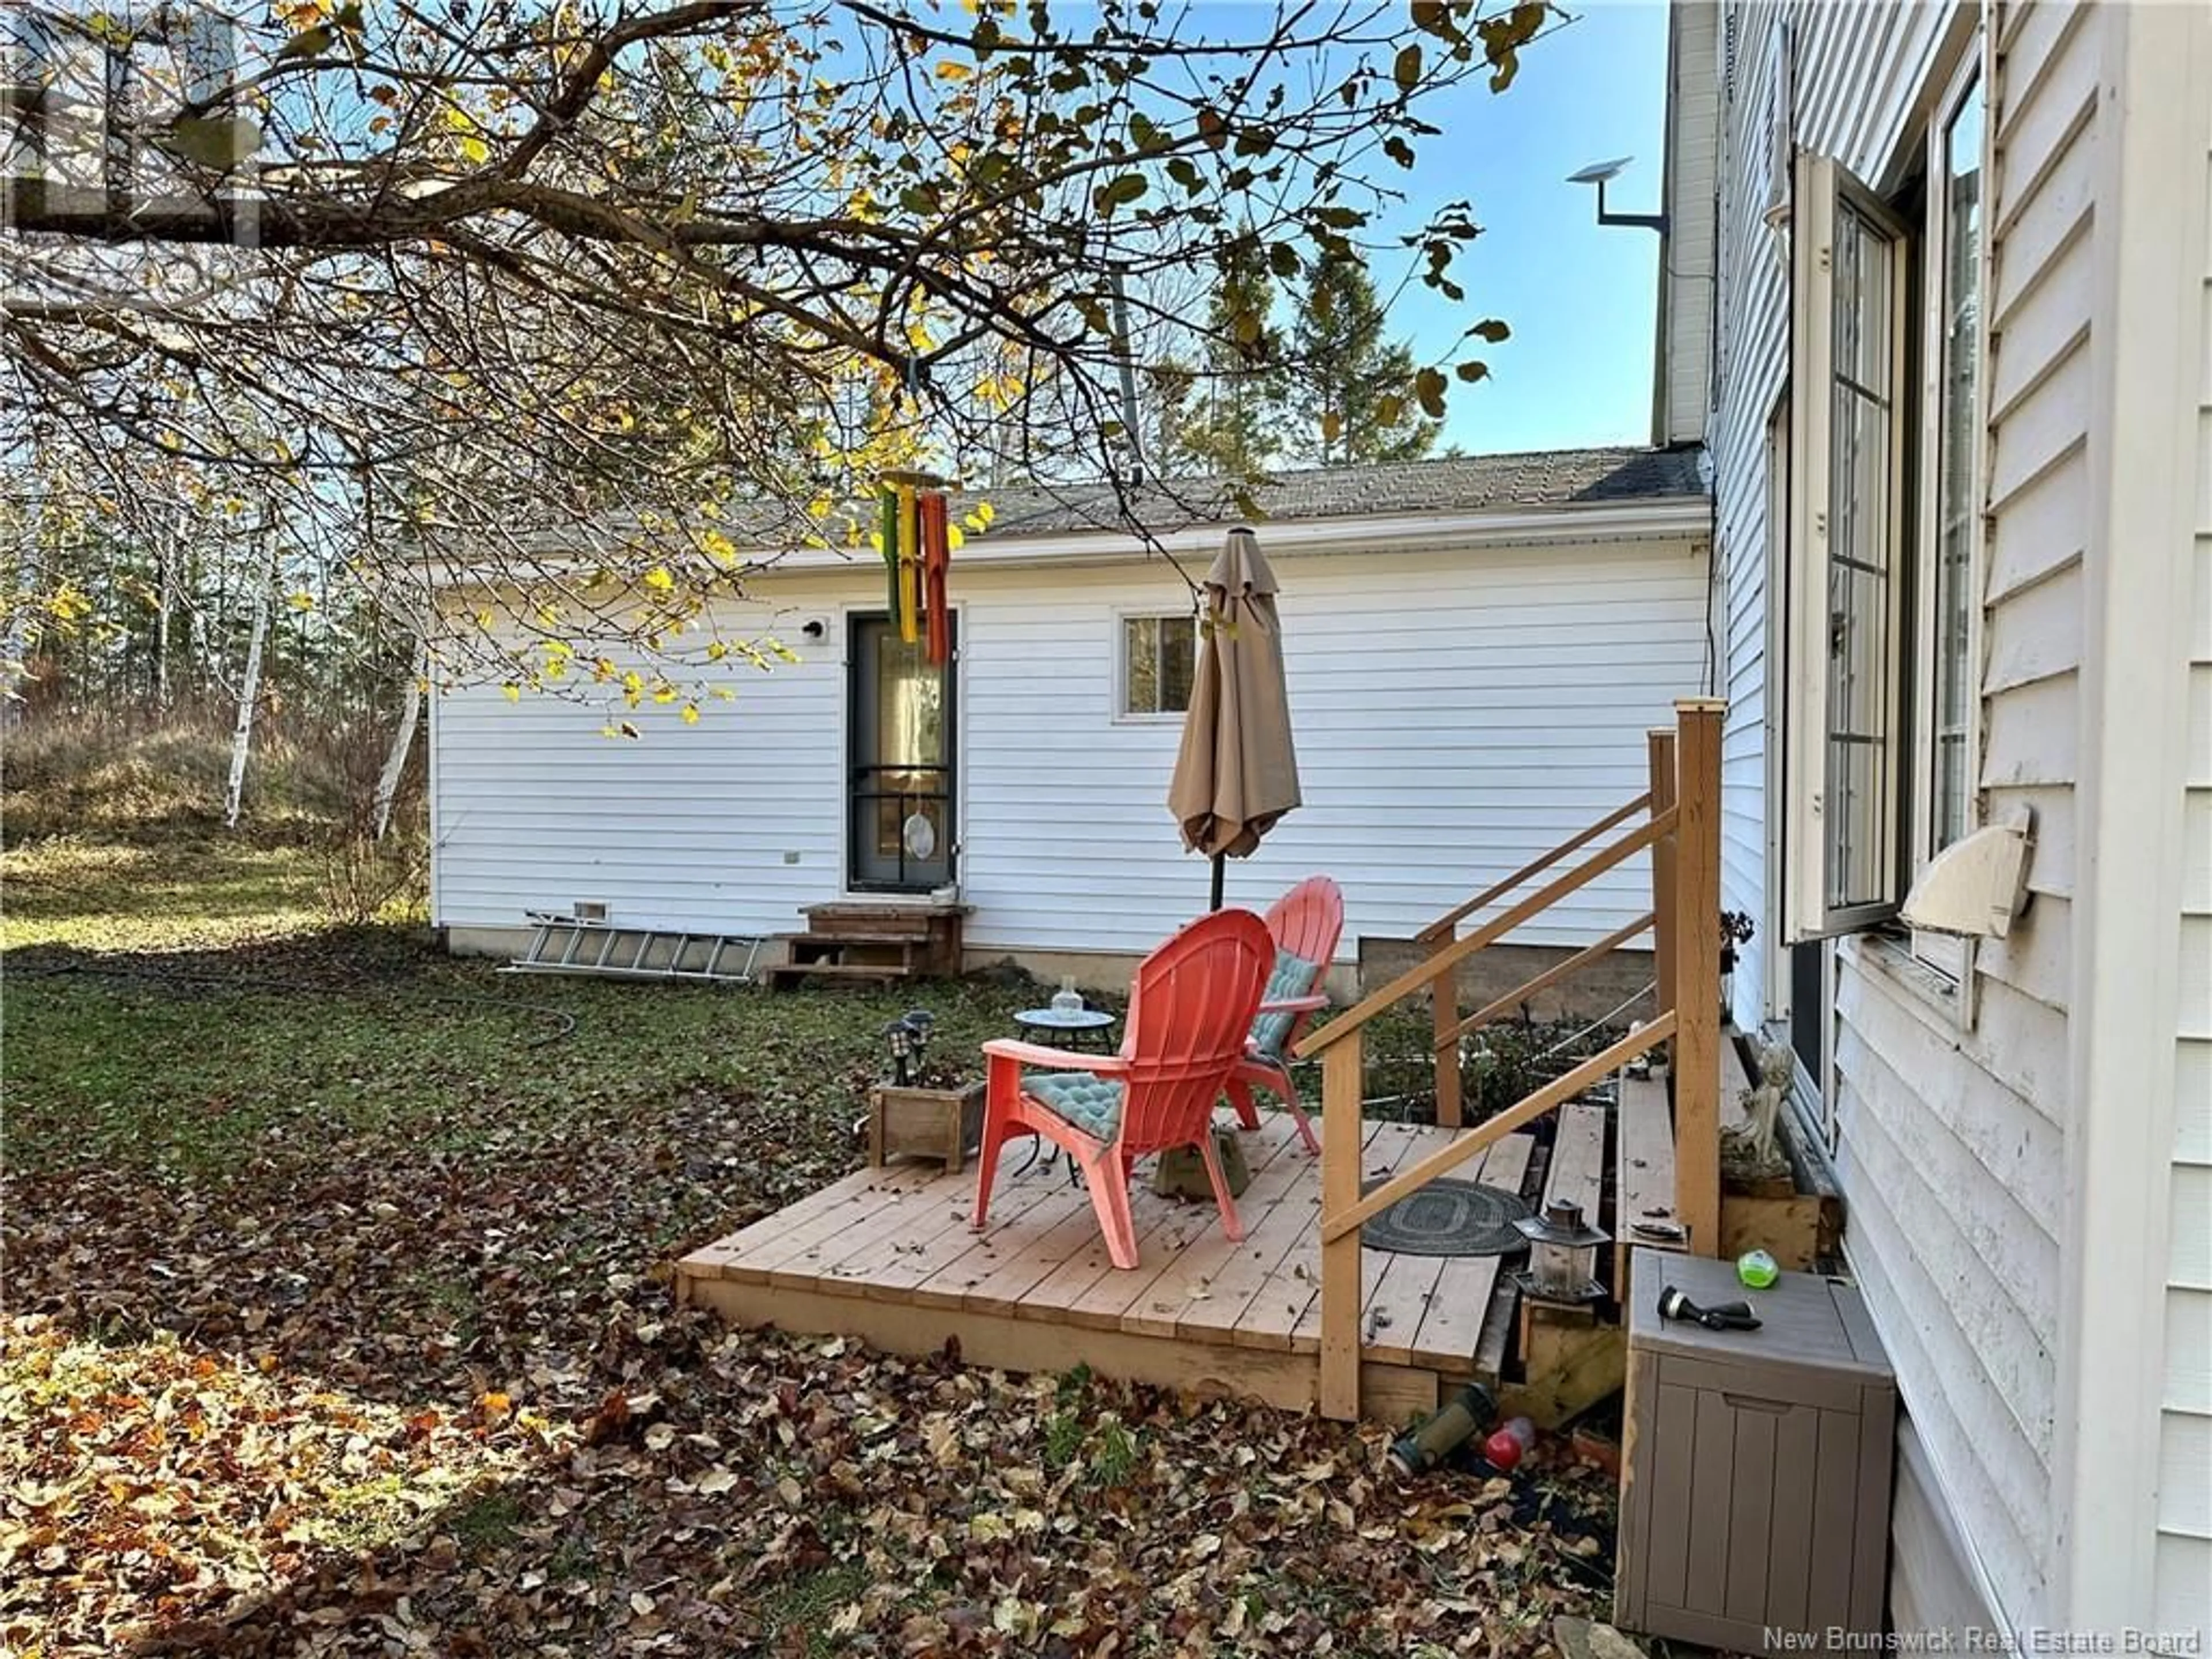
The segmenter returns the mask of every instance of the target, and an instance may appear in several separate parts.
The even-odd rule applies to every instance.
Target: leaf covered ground
[[[1602,1477],[1557,1462],[1510,1482],[1447,1472],[1408,1483],[1388,1472],[1381,1433],[1087,1377],[1006,1376],[825,1341],[732,1331],[671,1302],[672,1257],[844,1173],[881,1024],[915,1001],[932,1008],[948,1054],[1008,1030],[1020,987],[784,995],[503,976],[392,929],[319,930],[300,854],[222,845],[112,848],[59,841],[7,855],[5,902],[7,1356],[0,1371],[0,1650],[23,1656],[1108,1653],[1537,1653],[1557,1613],[1598,1613],[1608,1598],[1610,1507]]]

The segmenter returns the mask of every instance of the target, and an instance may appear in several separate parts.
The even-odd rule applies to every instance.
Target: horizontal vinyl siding
[[[1991,493],[1982,614],[1981,781],[1985,811],[2025,803],[2039,814],[2033,907],[2009,939],[1977,951],[1974,1029],[1962,1033],[1858,942],[1838,951],[1831,1042],[1848,1250],[1897,1370],[1902,1398],[1967,1558],[2014,1630],[2043,1622],[2052,1551],[2051,1475],[2064,1188],[2075,779],[2077,775],[2082,559],[2090,514],[2083,418],[2091,297],[2087,253],[2094,122],[2094,21],[2050,17],[2019,32],[1990,105],[2001,140],[1989,220],[1996,255],[1986,483]],[[1774,8],[1735,5],[1737,87],[1723,108],[1720,395],[1711,431],[1717,492],[1716,568],[1726,586],[1724,684],[1730,701],[1723,800],[1723,902],[1765,917],[1755,955],[1775,936],[1767,791],[1783,664],[1769,662],[1770,627],[1784,600],[1780,526],[1769,526],[1765,427],[1786,381],[1790,296],[1780,245],[1762,220],[1771,198],[1765,132]],[[1948,7],[1796,6],[1795,137],[1882,191],[1912,173],[1956,15]],[[1786,1012],[1755,971],[1736,981],[1738,1020]]]
[[[2196,534],[2191,552],[2194,624],[2188,685],[2185,823],[2187,863],[2184,878],[2170,1255],[2166,1282],[2160,1528],[2154,1566],[2158,1613],[2166,1628],[2203,1627],[2212,1604],[2212,251],[2202,284]],[[2212,200],[2212,123],[2208,123],[2203,189]]]
[[[1688,0],[1672,8],[1670,56],[1680,69],[1668,112],[1668,227],[1662,269],[1665,326],[1657,391],[1660,443],[1698,441],[1705,436],[1710,398],[1715,295],[1715,211],[1719,149],[1720,90],[1718,70],[1720,6],[1713,0]]]
[[[1346,889],[1348,959],[1363,933],[1402,935],[1643,791],[1646,728],[1671,720],[1674,699],[1697,692],[1705,655],[1703,550],[1687,544],[1619,544],[1586,549],[1285,556],[1278,559],[1291,695],[1306,805],[1227,874],[1230,902],[1263,905],[1304,873],[1327,871]],[[773,671],[716,670],[738,695],[687,727],[668,707],[633,711],[641,741],[602,738],[603,708],[478,685],[447,690],[437,708],[437,921],[453,926],[518,926],[525,910],[603,898],[620,920],[751,933],[794,930],[800,906],[838,897],[843,884],[845,611],[874,606],[878,584],[831,574],[757,580],[759,604],[717,617],[725,635],[820,615],[830,635]],[[1206,905],[1206,866],[1182,854],[1164,799],[1181,722],[1114,718],[1119,615],[1133,611],[1188,614],[1189,591],[1165,564],[1041,571],[957,568],[952,587],[960,611],[957,747],[961,884],[975,948],[1142,952]],[[1649,872],[1628,865],[1516,937],[1532,944],[1587,944],[1649,906]]]
[[[1779,573],[1769,571],[1782,527],[1768,524],[1768,424],[1787,373],[1788,282],[1779,242],[1762,222],[1775,191],[1773,124],[1780,116],[1776,38],[1783,11],[1771,3],[1726,6],[1723,30],[1734,35],[1735,76],[1722,101],[1718,234],[1718,396],[1709,436],[1715,467],[1716,517],[1715,565],[1723,655],[1720,691],[1728,702],[1723,738],[1722,898],[1724,907],[1754,917],[1757,931],[1740,951],[1733,987],[1735,1018],[1747,1030],[1786,1011],[1766,996],[1779,921],[1770,899],[1769,841],[1769,754],[1778,742],[1768,684],[1780,672],[1768,659],[1770,586],[1779,588]]]
[[[2036,15],[2003,33],[1989,106],[1995,149],[1985,222],[1990,243],[1980,680],[1980,782],[1985,814],[2027,805],[2038,816],[2029,908],[2007,937],[1977,948],[1974,1029],[1961,1034],[1932,1015],[1863,948],[1840,953],[1837,1027],[1837,1102],[1851,1261],[1893,1294],[1876,1320],[1913,1357],[1900,1366],[1900,1386],[2008,1625],[2016,1631],[2046,1620],[2055,1546],[2051,1518],[2069,1090],[2075,786],[2080,772],[2083,574],[2089,515],[2087,420],[2094,296],[2087,242],[2095,164],[2099,22],[2094,16]]]
[[[1644,790],[1645,730],[1671,720],[1673,699],[1696,693],[1704,659],[1704,557],[1690,546],[1628,546],[1548,551],[1315,556],[1277,560],[1287,672],[1304,805],[1279,823],[1251,860],[1227,862],[1227,901],[1261,906],[1307,872],[1329,872],[1346,891],[1346,958],[1364,935],[1402,937]],[[975,907],[968,935],[977,946],[1144,951],[1206,903],[1205,863],[1182,854],[1164,802],[1180,725],[1112,722],[1114,612],[1140,591],[1170,610],[1188,603],[1170,571],[978,574],[970,594],[965,898]],[[1538,944],[1587,944],[1648,907],[1649,872],[1634,863],[1592,885],[1516,938]]]
[[[496,684],[463,680],[442,689],[434,703],[434,921],[451,927],[519,927],[528,909],[567,911],[577,899],[605,901],[615,921],[748,934],[793,930],[799,905],[836,896],[841,883],[844,683],[842,606],[865,604],[880,584],[835,577],[777,586],[772,603],[723,605],[715,620],[725,637],[741,638],[781,625],[802,659],[763,672],[725,664],[711,674],[736,694],[730,702],[706,701],[699,723],[685,726],[678,707],[652,703],[611,712],[640,728],[638,740],[605,738],[606,688],[586,684],[572,697],[527,694],[510,703]],[[818,644],[799,640],[795,621],[808,615],[825,620],[829,635]]]

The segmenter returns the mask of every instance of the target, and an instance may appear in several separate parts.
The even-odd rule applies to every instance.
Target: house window
[[[1981,352],[1984,98],[1978,72],[1972,74],[1938,133],[1932,168],[1931,230],[1937,241],[1931,348],[1938,354],[1936,402],[1930,643],[1932,696],[1928,820],[1923,850],[1929,855],[1964,836],[1970,826],[1973,725],[1974,550],[1979,522]]]
[[[1125,716],[1180,714],[1188,708],[1197,653],[1198,630],[1195,617],[1187,614],[1129,616],[1121,618],[1121,696],[1119,711]]]
[[[1784,938],[1824,938],[1889,921],[1917,868],[1972,827],[1977,702],[1974,646],[1980,527],[1984,118],[1980,75],[1970,58],[1928,128],[1925,228],[1917,231],[1830,159],[1806,154],[1796,158],[1790,236],[1793,291],[1785,735]],[[1956,976],[1955,951],[1929,964]]]

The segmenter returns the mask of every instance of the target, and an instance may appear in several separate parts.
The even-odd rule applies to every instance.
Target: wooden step
[[[1674,1135],[1665,1083],[1624,1075],[1620,1078],[1616,1128],[1617,1147],[1615,1194],[1613,1285],[1616,1297],[1624,1300],[1632,1293],[1627,1274],[1631,1253],[1636,1247],[1681,1251],[1686,1242],[1638,1234],[1637,1222],[1675,1222],[1675,1157]]]
[[[1607,1111],[1602,1105],[1575,1102],[1561,1108],[1539,1209],[1561,1200],[1580,1204],[1586,1225],[1600,1224],[1604,1182]],[[1523,1297],[1521,1323],[1522,1350],[1525,1358],[1529,1347],[1530,1304]],[[1596,1249],[1577,1252],[1578,1265],[1589,1276],[1595,1277]],[[1553,1310],[1577,1321],[1595,1318],[1595,1306],[1583,1310]]]
[[[913,979],[917,976],[909,966],[901,963],[804,963],[779,964],[766,970],[768,979],[772,988],[781,988],[793,985],[811,976],[887,983]]]

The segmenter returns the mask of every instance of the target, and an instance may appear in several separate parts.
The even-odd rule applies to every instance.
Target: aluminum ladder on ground
[[[534,931],[529,947],[501,971],[579,975],[626,978],[743,985],[755,982],[755,970],[764,941],[762,938],[652,927],[626,927],[541,912],[528,912],[526,916]],[[696,954],[694,947],[703,949],[703,959],[696,966],[684,966],[686,957]],[[742,966],[729,965],[739,951],[744,955]]]

